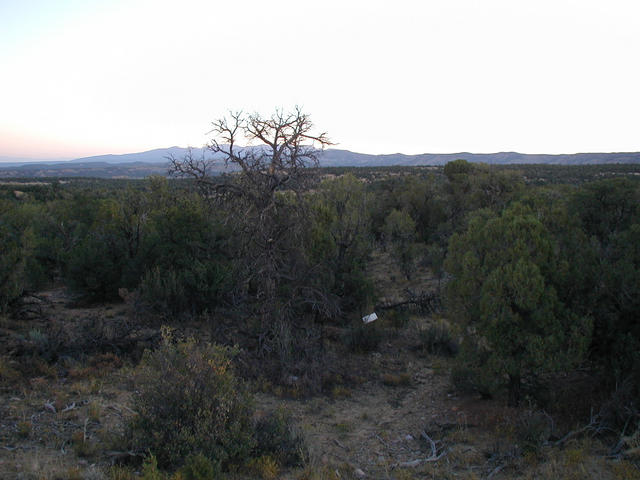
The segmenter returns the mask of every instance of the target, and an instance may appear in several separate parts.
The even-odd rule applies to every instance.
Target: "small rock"
[[[366,476],[365,472],[362,470],[358,468],[357,467],[354,471],[355,476],[359,478],[365,478]]]
[[[413,441],[414,439],[413,435],[407,434],[404,439],[407,441]]]

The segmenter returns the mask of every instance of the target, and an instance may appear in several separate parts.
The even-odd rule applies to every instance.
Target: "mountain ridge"
[[[640,152],[590,152],[570,154],[527,154],[516,152],[475,153],[470,152],[406,154],[401,153],[387,154],[366,154],[343,149],[327,149],[320,154],[320,166],[326,167],[333,166],[406,166],[429,165],[443,165],[452,160],[463,159],[473,162],[481,162],[491,164],[530,163],[563,164],[633,163],[640,163]],[[81,158],[68,161],[75,163],[90,163],[96,161],[103,161],[107,163],[127,163],[131,162],[160,163],[166,162],[169,155],[180,157],[187,153],[188,148],[175,147],[156,149],[137,153],[114,155],[105,155]],[[193,148],[192,152],[198,156],[208,153],[206,148]]]
[[[441,166],[452,160],[462,159],[476,163],[480,162],[494,165],[515,164],[544,164],[567,165],[609,164],[633,164],[640,163],[640,152],[617,152],[561,154],[525,154],[516,152],[475,153],[465,152],[438,154],[427,153],[419,154],[365,154],[342,149],[327,149],[320,154],[319,161],[320,167],[377,167],[400,166]],[[104,177],[127,177],[142,178],[149,175],[163,175],[167,173],[168,160],[171,156],[180,158],[189,152],[189,148],[173,147],[154,149],[136,153],[99,155],[63,161],[56,160],[48,161],[0,163],[0,177],[89,176]],[[191,148],[194,157],[207,156],[207,148]],[[218,172],[233,170],[221,161]]]

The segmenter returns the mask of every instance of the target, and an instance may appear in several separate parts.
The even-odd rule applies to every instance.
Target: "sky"
[[[234,109],[265,114],[299,105],[340,148],[366,153],[433,153],[518,151],[524,153],[555,153],[640,151],[640,3],[636,0],[266,0],[152,0],[0,0],[0,157],[71,158],[111,153],[128,153],[172,146],[201,146],[208,141],[211,122]]]

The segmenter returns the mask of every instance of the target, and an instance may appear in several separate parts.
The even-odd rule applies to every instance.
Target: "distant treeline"
[[[497,154],[491,167],[519,170],[534,181],[551,181],[565,183],[571,183],[575,180],[594,178],[599,175],[640,174],[640,153],[615,154],[575,154],[585,156],[585,162],[573,164],[559,160],[548,162],[550,156],[524,156],[519,154],[503,157]],[[166,176],[169,161],[160,154],[157,162],[142,161],[121,163],[91,162],[35,163],[5,166],[0,163],[0,178],[69,178],[142,179],[155,175]],[[428,169],[442,169],[444,164],[451,160],[464,159],[475,162],[483,162],[486,155],[464,154],[459,158],[452,155],[444,156],[413,156],[418,159],[409,163],[406,159],[411,156],[395,155],[378,156],[347,153],[365,158],[359,163],[341,163],[340,150],[331,150],[325,154],[334,161],[320,161],[321,171],[338,172],[353,171],[356,176],[370,172],[399,171],[406,172]],[[221,163],[216,174],[221,174],[224,168]],[[232,166],[227,168],[227,172],[235,170]],[[519,162],[517,155],[523,157]]]

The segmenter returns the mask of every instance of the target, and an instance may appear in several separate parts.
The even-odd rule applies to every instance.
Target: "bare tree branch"
[[[207,146],[207,151],[198,156],[191,150],[181,159],[170,157],[170,175],[192,179],[205,198],[222,203],[237,231],[237,258],[243,258],[242,270],[247,287],[255,290],[253,294],[263,312],[304,307],[325,315],[336,314],[335,299],[311,285],[313,266],[306,265],[303,245],[304,227],[308,220],[302,195],[309,179],[307,167],[317,166],[321,151],[332,144],[326,133],[314,133],[313,121],[297,106],[291,111],[276,110],[270,117],[256,113],[248,115],[241,111],[231,112],[225,117],[212,122],[210,133],[212,137]],[[213,176],[220,171],[222,165],[235,172],[222,178]],[[286,289],[279,287],[286,284]]]

